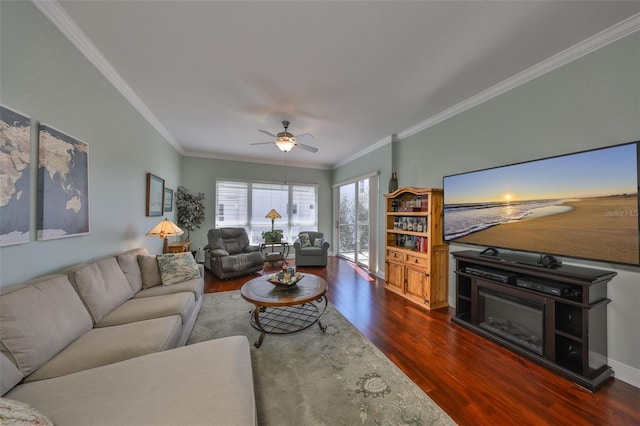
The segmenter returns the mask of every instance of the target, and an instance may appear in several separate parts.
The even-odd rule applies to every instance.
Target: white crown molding
[[[86,35],[68,15],[56,0],[31,0],[35,5],[107,79],[161,135],[170,144],[182,155],[185,152],[172,135],[161,123],[125,81],[99,51]]]
[[[213,154],[209,152],[185,151],[182,155],[186,157],[205,158],[218,160],[235,161],[246,163],[269,164],[269,165],[284,166],[284,159],[267,159],[258,157],[238,156],[223,154]],[[293,162],[287,159],[286,167],[325,170],[331,170],[332,167],[322,164],[298,162]]]
[[[632,16],[607,29],[602,31],[555,55],[495,85],[448,109],[443,111],[412,127],[398,134],[398,139],[404,139],[426,129],[504,93],[588,54],[629,35],[640,30],[640,13]]]
[[[333,165],[333,168],[337,168],[348,163],[365,155],[376,150],[377,149],[390,143],[394,141],[393,137],[390,135],[379,141],[359,152],[344,159]]]

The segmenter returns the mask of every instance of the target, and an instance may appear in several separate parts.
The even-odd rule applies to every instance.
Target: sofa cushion
[[[13,363],[4,353],[0,353],[0,395],[3,395],[21,381],[24,376],[20,371]]]
[[[28,382],[62,376],[89,369],[173,348],[176,344],[180,334],[182,322],[178,316],[170,316],[111,327],[95,328],[82,336],[25,379]]]
[[[307,256],[317,256],[322,255],[322,248],[318,247],[311,246],[309,247],[305,247],[300,249],[300,254]]]
[[[0,298],[0,333],[3,349],[23,374],[27,375],[37,369],[65,347],[92,328],[93,323],[85,307],[65,275],[50,275],[33,280],[4,292]]]
[[[25,403],[4,398],[0,398],[0,424],[4,425],[27,426],[53,426],[53,422],[42,413]]]
[[[196,300],[199,300],[202,296],[204,288],[204,280],[200,277],[169,286],[156,286],[148,289],[144,289],[135,294],[134,298],[140,298],[149,297],[186,292],[193,293]]]
[[[134,294],[138,292],[142,289],[142,275],[139,264],[137,259],[139,254],[146,254],[146,249],[136,249],[116,256],[118,263],[131,287]]]
[[[191,252],[184,252],[186,253],[165,254],[156,256],[160,272],[162,284],[166,286],[178,283],[201,276],[196,262]]]
[[[105,316],[95,327],[106,327],[174,315],[180,315],[183,324],[189,316],[195,306],[195,297],[193,293],[189,292],[179,293],[152,297],[138,298],[130,299]]]
[[[249,340],[244,336],[233,336],[204,342],[159,353],[152,354],[44,381],[26,383],[18,386],[8,393],[6,397],[28,403],[55,420],[57,424],[70,426],[157,425],[223,425],[248,426],[257,424]]]
[[[298,237],[300,241],[302,247],[307,247],[311,246],[311,243],[310,238],[308,233],[300,233]]]
[[[322,245],[324,241],[322,238],[317,238],[314,240],[313,247],[322,247]]]
[[[95,323],[99,322],[105,315],[129,299],[133,297],[133,291],[114,255],[106,258],[72,268],[68,273],[70,278],[88,309]]]
[[[160,272],[157,260],[155,255],[139,255],[138,260],[141,272],[142,278],[142,285],[143,289],[147,289],[152,287],[157,286],[162,284]]]

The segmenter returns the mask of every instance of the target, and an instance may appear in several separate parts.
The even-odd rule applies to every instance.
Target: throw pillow
[[[310,247],[311,245],[310,238],[308,233],[301,233],[299,234],[299,238],[302,247]]]
[[[142,284],[143,289],[147,289],[162,284],[160,273],[157,260],[155,255],[138,255],[138,260],[141,272]]]
[[[199,277],[200,273],[196,262],[191,252],[157,255],[157,259],[161,277],[162,283],[165,286],[182,282]]]
[[[323,242],[323,238],[319,238],[319,237],[315,239],[314,242],[313,246],[316,247],[322,247]]]
[[[0,424],[7,425],[13,424],[18,425],[49,426],[53,426],[54,423],[47,417],[32,407],[25,403],[5,398],[0,398]]]

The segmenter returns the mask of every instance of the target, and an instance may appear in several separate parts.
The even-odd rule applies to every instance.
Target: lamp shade
[[[273,220],[276,219],[278,219],[282,217],[275,209],[271,209],[265,217]]]
[[[185,233],[184,231],[172,222],[166,218],[148,232],[147,231],[146,236],[150,237],[154,237],[166,238],[172,236],[179,236]]]
[[[283,152],[289,152],[295,146],[295,142],[293,140],[289,139],[283,140],[285,139],[277,138],[279,139],[275,142],[279,149]]]

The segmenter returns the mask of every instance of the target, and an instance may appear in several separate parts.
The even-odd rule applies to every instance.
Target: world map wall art
[[[46,125],[40,124],[39,129],[39,157],[37,207],[37,240],[45,240],[89,234],[89,196],[88,173],[88,145]]]
[[[0,105],[0,247],[15,244],[26,243],[30,241],[30,195],[31,181],[30,177],[31,161],[30,118],[4,107]]]

